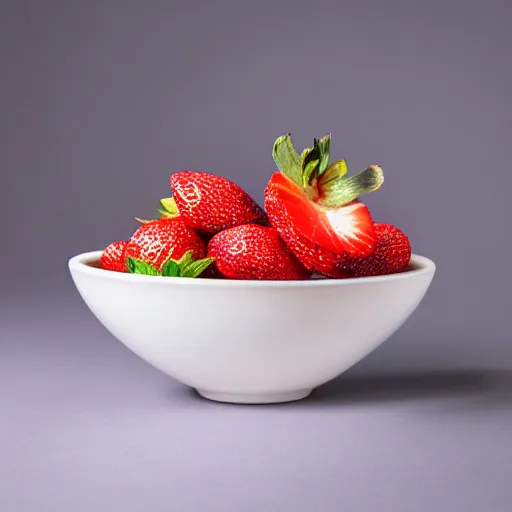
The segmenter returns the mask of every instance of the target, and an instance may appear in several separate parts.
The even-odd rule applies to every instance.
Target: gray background
[[[237,2],[49,1],[0,1],[0,217],[5,225],[0,254],[0,511],[289,511],[507,511],[511,510],[512,338],[509,318],[510,260],[512,240],[506,206],[512,182],[510,169],[512,9],[506,0],[423,2],[397,1]],[[183,167],[213,172],[235,180],[258,200],[274,167],[269,154],[275,137],[290,130],[300,148],[327,132],[333,133],[333,158],[344,157],[353,171],[377,162],[385,168],[386,186],[366,199],[376,220],[395,223],[409,234],[415,251],[435,259],[439,269],[423,305],[395,336],[352,370],[302,403],[268,407],[239,407],[207,403],[135,357],[106,333],[81,302],[67,273],[67,257],[129,236],[136,226],[133,216],[152,217],[158,198],[168,195],[168,174]]]

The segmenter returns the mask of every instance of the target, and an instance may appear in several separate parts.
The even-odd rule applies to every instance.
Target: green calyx
[[[160,214],[160,218],[170,218],[179,216],[179,211],[173,197],[165,198],[160,200],[161,208],[157,210]]]
[[[323,195],[319,201],[322,206],[329,208],[335,208],[349,203],[355,200],[361,195],[375,191],[383,184],[384,178],[382,169],[378,166],[374,165],[367,168],[352,176],[339,178],[328,181],[320,188]]]
[[[302,182],[303,186],[309,186],[313,179],[317,179],[324,173],[328,166],[330,157],[330,144],[331,136],[330,134],[320,139],[314,139],[314,144],[313,148],[307,148],[303,150],[301,157]]]
[[[160,215],[159,219],[167,219],[172,218],[179,217],[179,211],[175,202],[174,198],[170,197],[171,198],[164,198],[160,200],[160,204],[161,208],[157,209],[157,211]],[[148,220],[135,217],[135,220],[142,224],[146,224],[154,221],[155,219]]]
[[[130,273],[166,277],[182,277],[195,278],[201,275],[213,262],[215,258],[206,258],[194,260],[193,251],[188,251],[178,260],[168,259],[159,271],[152,265],[144,261],[134,258],[129,257],[127,260],[127,268]]]
[[[274,144],[272,154],[274,160],[279,170],[291,179],[298,185],[302,185],[302,180],[301,159],[294,146],[292,141],[291,134],[287,134],[279,137]]]
[[[311,199],[326,208],[338,208],[353,201],[362,195],[377,190],[383,184],[384,178],[382,170],[378,165],[371,166],[347,178],[348,168],[345,160],[339,160],[329,165],[330,156],[331,134],[327,135],[320,139],[314,139],[313,147],[304,149],[299,156],[292,143],[291,133],[278,138],[274,144],[272,154],[275,162],[280,171],[305,190]]]

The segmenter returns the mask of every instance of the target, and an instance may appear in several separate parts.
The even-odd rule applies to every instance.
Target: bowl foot
[[[295,401],[303,399],[309,396],[313,390],[311,389],[295,391],[270,393],[228,393],[211,391],[207,391],[196,389],[199,395],[209,400],[226,403],[247,404],[264,404],[281,403]]]

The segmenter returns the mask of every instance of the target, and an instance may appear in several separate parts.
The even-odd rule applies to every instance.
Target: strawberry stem
[[[147,220],[136,217],[135,216],[135,220],[141,224],[146,224],[153,221],[150,220]]]

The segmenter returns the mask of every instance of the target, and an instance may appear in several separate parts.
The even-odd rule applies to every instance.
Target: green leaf
[[[301,161],[300,157],[292,143],[291,134],[287,134],[279,137],[275,142],[273,146],[272,156],[276,165],[281,172],[294,181],[298,185],[302,186],[302,178]]]
[[[177,263],[180,268],[182,268],[186,266],[194,260],[194,251],[192,250],[188,250],[190,251],[185,252],[179,260],[177,260]]]
[[[322,199],[318,202],[323,206],[329,208],[337,208],[349,203],[364,194],[367,194],[380,188],[384,181],[384,177],[382,169],[378,166],[371,166],[350,177],[341,177],[325,184],[321,191]]]
[[[317,145],[316,144],[316,138],[314,148],[308,148],[304,149],[301,155],[302,180],[304,186],[309,185],[311,180],[317,169],[320,162],[320,157]]]
[[[172,259],[168,259],[162,268],[162,273],[161,275],[165,277],[179,277],[180,273],[180,267],[177,261],[176,261]]]
[[[321,160],[318,159],[308,162],[303,172],[303,177],[304,183],[305,185],[310,184],[313,174],[315,174],[315,176],[318,169],[320,161]]]
[[[330,150],[331,134],[325,136],[318,141],[319,152],[320,156],[320,160],[318,169],[317,173],[317,177],[321,176],[328,167],[330,158]]]
[[[310,185],[313,178],[319,178],[326,169],[328,165],[330,157],[330,142],[331,136],[328,135],[319,140],[315,139],[313,148],[308,148],[303,151],[301,157],[302,178],[304,187]]]
[[[179,211],[173,197],[165,198],[160,200],[160,204],[163,209],[158,209],[158,211],[162,217],[174,217],[179,215]]]
[[[173,197],[169,197],[167,198],[163,198],[159,201],[164,210],[168,212],[169,213],[178,213],[178,209],[174,199]]]
[[[181,268],[180,275],[182,277],[186,277],[193,278],[197,277],[205,271],[213,262],[215,258],[203,258],[205,259],[200,259],[192,262],[185,266]]]
[[[129,257],[127,260],[127,267],[130,273],[136,274],[151,275],[156,276],[160,275],[158,271],[155,267],[148,263],[144,261],[134,258]]]
[[[320,190],[328,186],[328,184],[337,179],[341,178],[347,174],[348,170],[348,166],[344,160],[339,160],[328,167],[319,179],[318,185]]]

